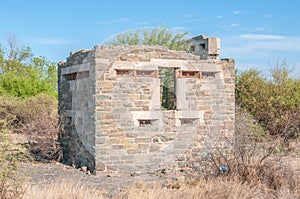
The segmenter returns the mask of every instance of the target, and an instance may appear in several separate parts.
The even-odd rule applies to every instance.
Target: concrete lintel
[[[134,124],[137,128],[139,125],[139,121],[137,120],[158,120],[159,122],[159,127],[163,126],[163,113],[160,111],[131,111],[132,117],[133,121],[134,119]]]
[[[150,64],[152,64],[163,67],[172,67],[172,68],[176,67],[180,67],[185,66],[189,64],[189,60],[179,60],[163,59],[151,59],[150,62]]]
[[[135,66],[138,65],[139,65],[139,61],[114,61],[112,67],[114,69],[135,69]]]
[[[190,118],[191,119],[199,119],[203,118],[204,114],[204,111],[191,111],[185,110],[187,111],[175,111],[175,118],[178,119]]]
[[[181,126],[181,122],[180,119],[198,119],[202,120],[204,117],[204,111],[175,111],[175,125],[177,126]]]
[[[151,61],[150,62],[136,61],[115,61],[113,64],[112,68],[115,69],[123,69],[142,70],[158,70],[159,67],[180,68],[181,70],[190,71],[199,71],[203,65],[203,63],[201,64],[197,63],[196,66],[193,61],[187,60],[175,60],[155,59],[151,59]]]
[[[63,76],[65,74],[77,73],[75,72],[89,71],[90,69],[90,63],[82,63],[84,64],[74,65],[69,67],[63,68],[62,67],[62,72]]]
[[[221,64],[211,63],[193,63],[193,66],[198,70],[204,72],[221,72],[222,70],[222,66]]]
[[[132,61],[115,61],[113,64],[112,68],[115,69],[130,69],[135,70],[158,70],[158,66],[154,64],[149,64],[149,62]]]

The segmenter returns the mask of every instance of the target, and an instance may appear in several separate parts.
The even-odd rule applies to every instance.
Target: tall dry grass
[[[11,130],[14,134],[18,135],[22,135],[26,137],[26,140],[29,151],[35,160],[42,161],[59,160],[61,156],[60,151],[60,147],[58,140],[59,129],[57,108],[58,106],[56,97],[45,95],[46,94],[41,94],[34,97],[28,98],[21,98],[10,96],[0,96],[0,121],[4,121],[6,125],[5,128]],[[1,123],[0,123],[0,127],[4,127]]]
[[[19,168],[20,162],[26,160],[27,155],[23,148],[14,145],[10,135],[10,131],[4,128],[0,125],[0,199],[16,198],[20,198],[25,190],[23,184],[25,178],[19,175]],[[0,124],[3,123],[3,121],[0,121]]]
[[[272,198],[272,194],[269,193],[261,188],[254,186],[250,184],[244,184],[240,182],[232,180],[227,181],[222,179],[208,180],[202,178],[195,181],[191,184],[188,182],[183,182],[179,186],[176,182],[176,188],[169,188],[156,184],[148,186],[145,184],[139,182],[134,186],[124,190],[113,197],[113,198],[118,199],[124,198],[133,199],[145,198],[150,199],[179,199],[188,198],[197,199],[201,198],[210,199],[218,199],[222,198],[239,199],[265,198]]]
[[[87,184],[79,179],[63,178],[48,183],[46,182],[38,184],[30,184],[27,189],[23,197],[25,199],[39,199],[43,198],[50,199],[59,199],[63,198],[78,199],[110,198],[117,199],[203,199],[265,199],[296,199],[300,197],[300,188],[294,189],[282,186],[279,190],[274,190],[263,183],[255,182],[250,183],[241,181],[238,177],[230,178],[223,176],[219,176],[215,178],[205,178],[203,177],[191,180],[174,181],[170,181],[166,183],[147,183],[141,180],[136,181],[134,185],[127,187],[113,193],[110,193],[106,190],[98,190],[95,188],[88,187]]]
[[[159,184],[147,185],[145,183],[141,182],[136,183],[134,186],[127,188],[113,196],[114,199],[138,199],[142,198],[149,199],[186,199],[221,199],[260,199],[264,198],[269,199],[296,199],[300,198],[300,188],[292,190],[288,187],[282,187],[277,190],[272,189],[268,187],[262,183],[249,183],[240,181],[238,178],[227,179],[227,178],[220,177],[210,179],[200,178],[192,182],[186,181],[179,183],[176,182],[175,186],[166,187]]]
[[[38,184],[29,184],[25,193],[23,197],[23,199],[63,199],[61,198],[70,199],[99,199],[104,198],[103,194],[104,193],[93,188],[86,186],[86,184],[79,179],[73,179],[69,178],[65,179],[62,177],[61,179],[49,182],[45,182]]]

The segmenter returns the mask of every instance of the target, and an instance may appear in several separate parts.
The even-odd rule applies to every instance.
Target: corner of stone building
[[[90,118],[92,121],[93,109],[92,102],[94,89],[93,88],[93,77],[94,73],[93,68],[94,64],[92,50],[80,50],[75,52],[71,52],[69,57],[64,61],[58,63],[58,100],[59,98],[58,108],[60,124],[60,129],[59,140],[61,144],[63,155],[62,159],[63,163],[79,167],[86,166],[91,171],[95,170],[95,161],[93,149],[94,145],[93,124],[90,124]]]

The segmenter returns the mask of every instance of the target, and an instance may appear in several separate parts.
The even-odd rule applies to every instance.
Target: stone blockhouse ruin
[[[59,63],[58,71],[59,109],[62,130],[60,138],[63,151],[63,162],[80,166],[86,166],[93,171],[138,171],[155,169],[176,161],[183,161],[190,156],[205,152],[207,146],[212,141],[221,146],[223,137],[234,134],[234,59],[219,59],[220,49],[220,40],[216,38],[207,38],[203,36],[198,36],[192,41],[190,53],[172,50],[159,46],[96,46],[91,50],[83,50],[71,53],[65,62]]]

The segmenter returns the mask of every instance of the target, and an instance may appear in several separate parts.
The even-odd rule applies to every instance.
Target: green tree
[[[164,46],[171,50],[182,50],[189,51],[189,45],[187,42],[186,35],[187,37],[188,32],[183,32],[179,30],[175,32],[165,27],[157,27],[152,30],[147,29],[141,30],[137,30],[129,32],[123,33],[118,34],[113,40],[105,44],[110,45],[141,45],[139,44],[148,45],[155,45]]]
[[[57,96],[57,71],[56,64],[47,60],[45,57],[39,56],[34,56],[30,48],[25,46],[19,48],[16,44],[15,39],[9,39],[8,42],[9,50],[5,50],[0,44],[0,94],[8,94],[19,97],[23,97],[34,96],[40,93],[45,93],[51,95]]]
[[[236,88],[236,101],[239,106],[245,109],[253,115],[267,131],[270,135],[283,138],[286,141],[291,138],[299,137],[300,127],[300,83],[299,79],[290,78],[291,73],[286,62],[282,62],[281,64],[277,64],[271,71],[271,78],[265,78],[256,70],[250,70],[237,75]]]

